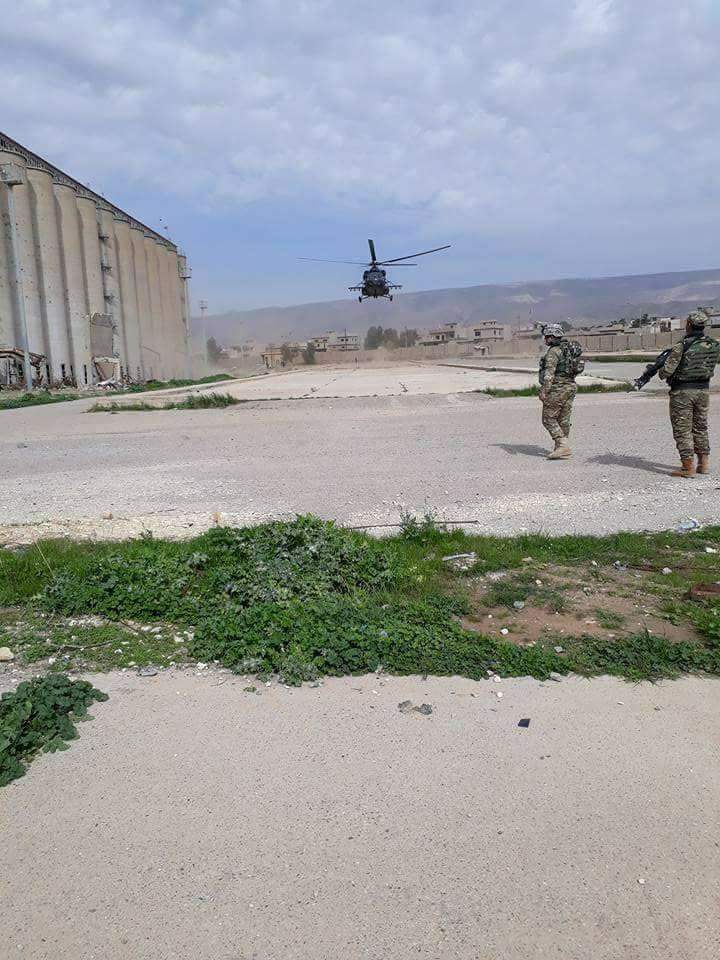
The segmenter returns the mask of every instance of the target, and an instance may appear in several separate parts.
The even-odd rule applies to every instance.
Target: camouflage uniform
[[[574,376],[567,371],[567,364],[564,360],[563,348],[559,345],[552,345],[544,356],[540,372],[542,390],[544,397],[542,411],[542,424],[554,440],[559,440],[570,436],[572,406],[577,392]]]
[[[715,365],[720,357],[720,342],[705,336],[701,330],[687,337],[673,348],[659,373],[660,378],[667,380],[671,388],[669,402],[670,417],[674,437],[681,460],[691,459],[694,454],[707,455],[710,451],[708,430],[709,384]]]

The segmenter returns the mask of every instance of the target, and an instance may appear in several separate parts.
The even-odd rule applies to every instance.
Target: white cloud
[[[608,0],[486,2],[481,6],[455,0],[400,0],[392,5],[374,0],[359,5],[331,0],[225,0],[211,3],[198,0],[0,0],[3,28],[0,44],[4,67],[3,124],[8,132],[110,193],[118,179],[179,196],[192,209],[242,209],[249,203],[304,197],[342,216],[370,203],[401,211],[415,210],[428,227],[510,234],[519,227],[550,230],[576,216],[603,225],[633,217],[684,216],[695,222],[719,192],[717,110],[719,87],[716,52],[720,22],[705,0],[615,2]]]

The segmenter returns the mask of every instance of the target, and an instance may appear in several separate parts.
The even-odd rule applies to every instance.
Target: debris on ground
[[[664,567],[662,570],[662,574],[666,576],[672,574],[672,569],[668,567]]]
[[[14,653],[7,647],[0,647],[0,662],[12,662],[15,658]]]
[[[424,703],[418,706],[413,705],[411,700],[404,700],[397,705],[400,712],[406,714],[414,712],[427,717],[433,713],[433,709],[430,704]]]
[[[720,599],[720,583],[696,583],[691,586],[688,595],[689,599],[697,601],[714,600]]]
[[[701,525],[697,519],[693,518],[688,518],[687,520],[680,523],[675,528],[676,532],[682,533],[700,529]]]
[[[456,570],[465,571],[471,569],[477,561],[477,555],[474,551],[467,553],[463,553],[455,554],[443,557],[442,561],[449,564]]]
[[[530,718],[521,718],[518,724],[518,727],[524,728],[528,728],[530,725]]]
[[[141,677],[152,677],[157,675],[158,671],[155,667],[151,666],[147,666],[138,668],[138,675]]]

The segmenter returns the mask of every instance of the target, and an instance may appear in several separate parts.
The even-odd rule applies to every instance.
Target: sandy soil
[[[720,813],[720,698],[716,682],[696,679],[636,687],[607,679],[478,683],[457,679],[348,678],[298,690],[262,686],[260,695],[242,692],[246,681],[209,671],[141,678],[127,673],[95,678],[112,699],[92,707],[96,720],[81,727],[81,739],[66,753],[41,757],[25,777],[2,791],[3,957],[39,960],[177,960],[262,960],[408,957],[509,960],[550,957],[572,960],[708,960],[717,957],[720,937],[718,848],[713,838]],[[399,713],[397,704],[405,699],[433,705],[431,717]]]

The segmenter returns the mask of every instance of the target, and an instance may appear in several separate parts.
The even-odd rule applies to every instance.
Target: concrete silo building
[[[188,376],[189,301],[187,284],[190,273],[186,258],[170,240],[140,222],[4,134],[0,135],[0,385],[24,383],[31,369],[33,381],[45,385],[72,384],[81,390],[114,374],[131,381]]]

